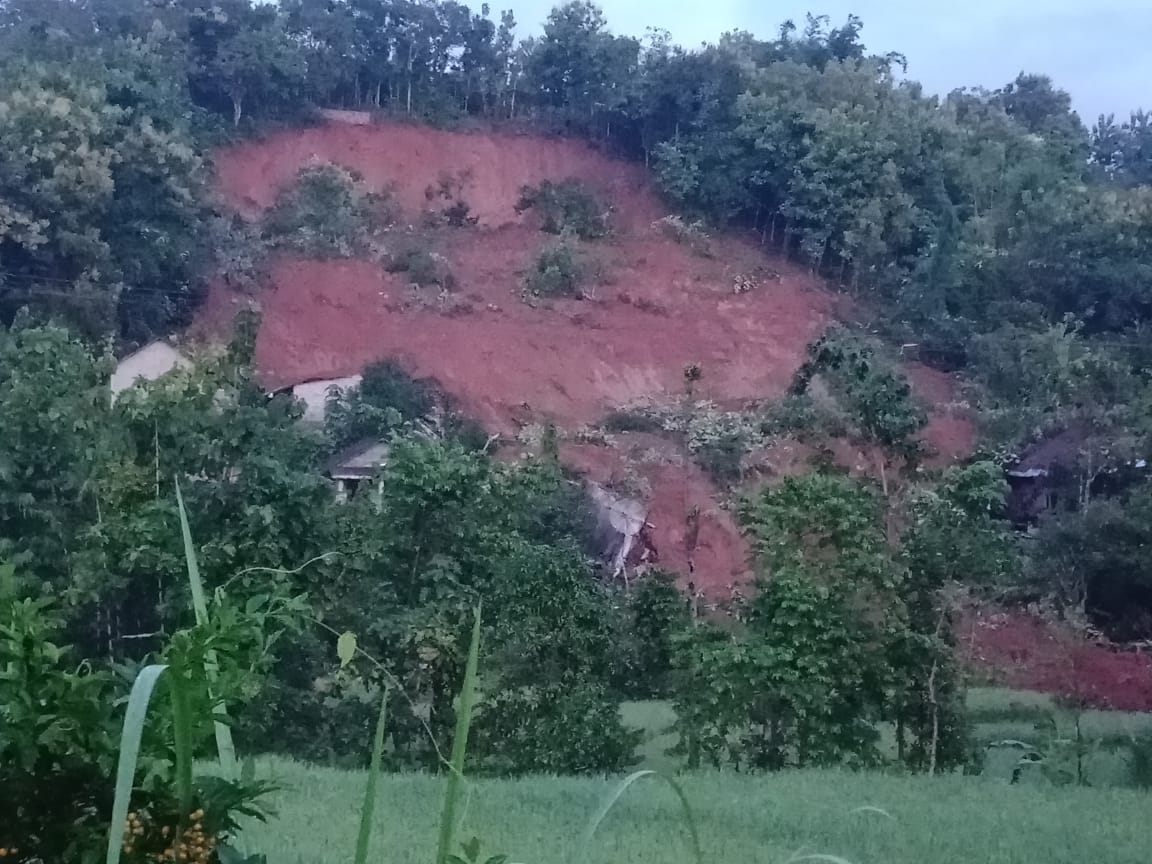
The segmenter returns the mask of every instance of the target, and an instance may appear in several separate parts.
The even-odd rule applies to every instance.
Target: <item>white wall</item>
[[[301,421],[309,423],[322,424],[324,420],[327,395],[329,389],[335,385],[343,389],[359,386],[361,379],[360,375],[337,378],[306,382],[296,385],[292,389],[293,395],[305,403],[305,413]]]
[[[122,359],[111,376],[110,389],[113,397],[132,386],[139,380],[152,381],[177,368],[186,368],[191,366],[191,361],[170,345],[164,342],[153,342]]]

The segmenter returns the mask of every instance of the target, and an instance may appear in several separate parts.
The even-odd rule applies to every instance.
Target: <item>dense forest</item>
[[[190,617],[173,477],[182,483],[216,618],[208,637],[234,687],[239,741],[317,759],[360,759],[381,687],[391,686],[390,757],[397,766],[436,767],[435,740],[450,731],[473,606],[485,606],[485,692],[473,758],[487,772],[606,772],[629,765],[635,743],[616,712],[621,699],[660,696],[676,702],[685,759],[754,768],[879,762],[879,723],[895,723],[903,763],[934,772],[971,758],[959,706],[963,675],[952,653],[952,586],[1042,606],[1121,641],[1152,637],[1152,489],[1142,472],[1152,454],[1152,126],[1145,112],[1083,124],[1064,92],[1042,75],[1024,74],[997,90],[925,95],[899,56],[867,53],[860,20],[786,22],[772,39],[739,32],[689,51],[654,29],[642,40],[613,34],[598,7],[578,0],[554,9],[539,36],[519,40],[513,13],[410,0],[214,0],[4,0],[0,6],[0,536],[0,659],[27,674],[0,676],[0,752],[24,759],[22,781],[0,785],[0,805],[44,793],[34,778],[55,772],[82,790],[111,753],[109,740],[40,739],[36,720],[19,714],[36,680],[51,681],[50,708],[66,718],[78,698],[107,725],[118,678],[104,668],[165,654]],[[369,368],[361,387],[334,395],[327,429],[301,428],[299,404],[259,389],[251,366],[256,321],[242,317],[231,345],[202,364],[109,401],[106,382],[116,354],[188,323],[210,280],[246,254],[245,233],[209,196],[213,145],[312,121],[318,108],[352,108],[461,128],[511,125],[587,139],[617,157],[645,163],[672,206],[711,228],[745,233],[769,253],[797,260],[850,296],[861,319],[813,344],[785,402],[795,426],[813,419],[807,393],[816,377],[850,411],[853,434],[879,454],[876,483],[827,468],[742,497],[736,507],[764,581],[719,624],[696,619],[667,574],[625,592],[596,578],[585,503],[546,433],[537,458],[512,465],[490,458],[486,437],[435,387],[386,362]],[[984,438],[972,461],[941,473],[922,469],[916,436],[924,421],[891,357],[899,352],[963,377]],[[337,504],[320,468],[340,446],[370,433],[393,441],[379,493]],[[1054,512],[1012,523],[1005,472],[1040,442],[1062,442],[1052,473]],[[333,672],[331,635],[346,629],[383,666]],[[83,843],[37,827],[43,843]],[[68,642],[73,655],[36,647]],[[77,657],[104,671],[75,671]],[[44,859],[67,860],[67,844]]]

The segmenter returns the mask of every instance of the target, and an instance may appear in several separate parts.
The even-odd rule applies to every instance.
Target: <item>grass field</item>
[[[982,746],[1009,739],[1027,742],[1042,749],[1045,741],[1052,733],[1044,723],[1050,720],[1056,723],[1055,734],[1063,738],[1075,736],[1072,715],[1058,710],[1049,695],[1001,688],[973,688],[968,691],[967,702],[974,740]],[[1152,734],[1152,713],[1088,710],[1080,716],[1081,733],[1090,744],[1083,766],[1088,782],[1095,786],[1124,785],[1127,773],[1127,744],[1133,736]],[[626,725],[643,730],[644,737],[637,752],[641,767],[673,773],[682,767],[681,761],[666,752],[677,743],[677,735],[670,729],[677,718],[673,706],[666,701],[624,702],[621,714]],[[988,752],[983,776],[993,780],[1008,780],[1019,759],[1019,751],[992,748]],[[893,735],[885,734],[885,750],[894,757],[895,744]],[[1022,777],[1022,782],[1036,782],[1035,770]]]
[[[861,864],[1145,864],[1152,859],[1152,796],[1131,791],[1021,786],[962,776],[930,778],[804,770],[764,776],[710,773],[681,778],[697,820],[706,861],[727,864],[788,862],[800,855],[834,855]],[[508,781],[471,781],[459,838],[480,837],[486,854],[505,853],[525,864],[574,860],[576,864],[687,864],[693,860],[674,793],[655,782],[637,787],[610,816],[586,854],[579,855],[579,837],[599,802],[615,785],[614,781],[564,778],[539,778]],[[365,775],[269,759],[257,771],[285,785],[277,800],[279,816],[267,825],[251,827],[242,835],[246,851],[266,853],[271,864],[344,864],[351,860]],[[418,774],[382,777],[371,861],[424,864],[433,859],[443,779]]]

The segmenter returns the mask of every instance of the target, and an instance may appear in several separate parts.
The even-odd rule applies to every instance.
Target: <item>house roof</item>
[[[167,342],[157,340],[120,359],[110,379],[110,389],[114,397],[121,392],[131,387],[140,380],[153,381],[178,368],[186,368],[192,365],[191,360]]]
[[[390,450],[390,443],[373,439],[366,439],[350,446],[341,451],[329,460],[325,473],[334,480],[361,480],[373,477],[382,465],[386,464]]]

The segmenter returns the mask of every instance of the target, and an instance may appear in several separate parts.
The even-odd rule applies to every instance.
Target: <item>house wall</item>
[[[336,386],[343,388],[358,386],[361,380],[361,375],[359,375],[305,382],[294,386],[292,390],[293,395],[305,403],[305,413],[301,421],[318,425],[324,424],[325,408],[328,391],[331,387]]]
[[[110,378],[110,389],[113,397],[132,386],[139,380],[154,381],[176,368],[186,368],[191,366],[191,361],[170,345],[164,342],[153,342],[121,360]]]

